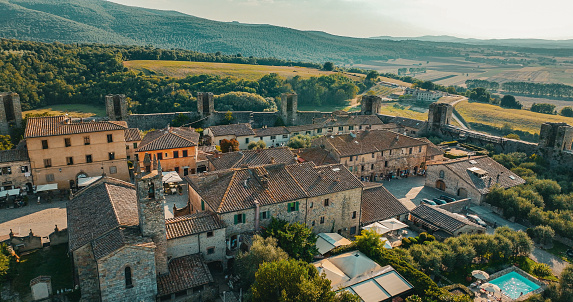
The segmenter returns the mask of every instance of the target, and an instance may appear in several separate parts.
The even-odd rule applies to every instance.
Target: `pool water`
[[[539,288],[540,286],[531,281],[519,274],[515,272],[511,272],[488,282],[497,285],[501,289],[503,294],[513,299],[517,299],[521,296],[533,291]]]

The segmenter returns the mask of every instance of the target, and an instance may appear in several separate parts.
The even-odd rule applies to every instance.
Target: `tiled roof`
[[[242,136],[246,136],[255,135],[255,133],[251,127],[251,125],[247,123],[243,123],[241,124],[237,124],[223,125],[208,127],[212,132],[214,136],[236,135],[237,137]]]
[[[339,162],[326,150],[321,148],[316,147],[314,148],[298,149],[295,154],[299,157],[299,161],[302,162],[308,161],[313,162],[317,165],[336,164]]]
[[[128,142],[137,141],[141,141],[141,136],[140,132],[138,128],[127,128],[129,129],[125,129],[124,135],[125,137],[125,141]]]
[[[386,150],[426,145],[428,144],[417,139],[394,132],[385,130],[371,130],[352,134],[347,134],[321,137],[313,140],[312,145],[314,146],[329,145],[342,157],[354,155],[367,154]]]
[[[275,135],[280,135],[289,134],[289,132],[286,127],[282,126],[277,127],[263,128],[254,129],[255,134],[257,137],[261,137]]]
[[[417,129],[421,129],[425,127],[427,125],[427,121],[413,119],[401,117],[396,117],[390,121],[392,122],[390,123],[394,123],[401,126],[411,128]]]
[[[428,165],[428,169],[433,168],[439,169],[442,166],[450,170],[468,184],[476,189],[482,194],[487,194],[492,186],[497,184],[504,188],[508,188],[525,183],[525,180],[520,177],[491,158],[487,156],[482,156],[478,157],[474,157],[433,164]],[[479,177],[467,169],[475,167],[481,169],[487,172],[486,176],[482,178]]]
[[[123,181],[108,177],[102,177],[102,178],[79,192],[68,202],[67,209],[67,218],[70,250],[75,250],[112,230],[121,226],[126,227],[139,225],[136,194],[134,185]]]
[[[317,125],[321,125],[323,127],[348,126],[346,125],[383,125],[384,123],[377,116],[373,115],[353,115],[349,116],[338,116],[322,118],[315,118],[313,123]]]
[[[148,132],[141,142],[137,152],[141,152],[170,149],[183,148],[197,146],[199,139],[199,134],[193,128],[175,127],[167,127],[167,128]]]
[[[16,149],[13,149],[9,150],[4,150],[0,151],[0,163],[10,162],[23,161],[27,161],[29,160],[27,152],[25,149],[21,150]]]
[[[434,144],[427,138],[423,137],[417,139],[427,143],[426,156],[436,156],[443,155],[444,153],[444,151]]]
[[[157,278],[158,296],[162,296],[172,294],[181,291],[210,283],[214,280],[206,263],[205,263],[200,255],[195,254],[172,259],[168,264],[169,274],[159,275]]]
[[[435,227],[435,230],[442,230],[447,232],[453,234],[459,229],[467,225],[479,228],[484,228],[466,219],[458,216],[444,209],[442,209],[436,206],[431,206],[424,204],[422,204],[412,210],[411,214],[418,218],[419,218]]]
[[[166,229],[167,239],[171,239],[206,232],[224,228],[225,224],[219,218],[217,214],[208,211],[167,219],[166,220]]]
[[[287,130],[291,133],[295,132],[312,131],[320,126],[313,124],[307,124],[305,125],[291,126],[287,127]],[[305,133],[301,133],[299,134],[303,134]]]
[[[88,121],[84,122],[80,119],[67,118],[66,116],[51,116],[49,117],[39,117],[29,118],[27,121],[25,133],[24,137],[27,138],[75,134],[119,130],[125,130],[128,124],[124,121]]]
[[[98,260],[127,245],[133,245],[152,248],[156,248],[151,238],[147,238],[142,236],[139,228],[116,228],[104,235],[92,241],[92,246],[95,259]]]
[[[366,225],[376,221],[384,220],[398,216],[409,212],[405,206],[382,185],[375,186],[365,187],[362,195],[361,212],[361,223]]]
[[[312,162],[299,164],[288,165],[280,164],[232,170],[217,171],[210,173],[209,178],[194,177],[186,179],[193,188],[212,209],[219,213],[231,212],[255,207],[254,203],[256,199],[261,206],[295,200],[307,197],[316,196],[362,187],[361,182],[342,165],[316,166]]]
[[[207,155],[207,157],[216,170],[244,167],[250,167],[270,164],[275,163],[294,164],[296,161],[293,153],[286,147],[281,147],[279,148],[271,148],[260,150],[253,150],[232,152],[213,155]]]

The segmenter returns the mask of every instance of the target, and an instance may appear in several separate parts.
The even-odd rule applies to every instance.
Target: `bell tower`
[[[162,172],[161,165],[154,155],[152,162],[150,156],[147,152],[144,158],[144,169],[142,172],[137,161],[134,164],[135,180],[138,206],[139,226],[143,236],[151,238],[156,246],[155,255],[156,269],[158,274],[163,274],[168,273],[168,264],[166,252],[167,245],[166,238],[164,204],[164,200],[162,180]]]

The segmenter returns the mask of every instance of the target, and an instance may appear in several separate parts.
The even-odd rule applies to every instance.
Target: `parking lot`
[[[431,200],[445,194],[444,192],[434,188],[424,187],[425,177],[418,176],[416,177],[410,177],[402,179],[395,179],[388,181],[383,181],[383,185],[398,199],[410,210],[419,205],[422,199],[429,199]]]

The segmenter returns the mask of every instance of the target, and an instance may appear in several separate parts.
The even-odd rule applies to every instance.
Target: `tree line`
[[[573,97],[573,86],[563,84],[553,83],[546,84],[542,83],[524,82],[507,82],[500,84],[497,82],[484,80],[472,79],[465,82],[468,89],[471,89],[480,87],[489,90],[496,91],[500,89],[506,92],[513,93],[537,96],[567,98]]]

